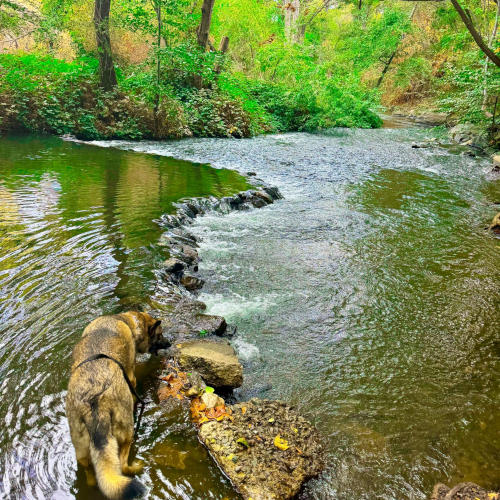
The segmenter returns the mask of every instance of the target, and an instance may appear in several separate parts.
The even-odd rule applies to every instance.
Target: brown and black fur
[[[156,320],[146,313],[130,311],[125,313],[97,318],[86,327],[80,341],[75,347],[73,353],[73,361],[66,402],[66,412],[78,463],[86,469],[88,483],[95,486],[96,479],[100,489],[109,499],[129,499],[141,497],[145,492],[145,488],[137,479],[124,476],[140,473],[143,467],[138,461],[129,466],[128,459],[134,432],[133,410],[134,406],[134,398],[121,369],[113,360],[102,358],[78,365],[90,357],[101,353],[114,358],[122,364],[129,379],[135,388],[136,382],[134,371],[136,352],[144,353],[162,347],[161,322]],[[92,465],[95,471],[95,477],[92,471]]]

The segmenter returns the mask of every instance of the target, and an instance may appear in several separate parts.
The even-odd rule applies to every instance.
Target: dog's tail
[[[91,422],[87,427],[90,437],[90,450],[91,460],[95,470],[98,485],[104,495],[113,500],[130,500],[144,496],[146,489],[142,483],[135,478],[131,478],[122,474],[117,440],[111,433],[111,423],[110,415],[100,414],[92,408]]]

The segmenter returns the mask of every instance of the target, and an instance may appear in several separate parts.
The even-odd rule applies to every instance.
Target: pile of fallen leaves
[[[170,398],[173,398],[181,400],[188,399],[184,392],[189,387],[189,383],[186,372],[181,371],[174,363],[170,362],[166,364],[166,368],[169,373],[165,376],[158,377],[167,384],[162,384],[158,391],[158,397],[160,401]]]
[[[206,404],[202,400],[202,398],[198,397],[192,400],[191,407],[191,418],[196,424],[200,425],[204,423],[212,420],[217,421],[221,421],[227,418],[232,419],[232,409],[227,408],[225,404],[221,404],[212,408],[207,408]]]
[[[174,362],[170,361],[165,363],[165,371],[168,374],[158,377],[166,384],[162,384],[158,391],[158,397],[160,401],[170,398],[181,400],[191,399],[186,394],[191,386],[188,373],[182,371]],[[232,410],[226,407],[222,398],[218,398],[221,403],[213,407],[207,407],[207,405],[203,400],[204,396],[194,398],[191,403],[190,413],[192,421],[198,425],[211,421],[221,421],[226,418],[232,419]],[[213,394],[213,388],[207,386],[205,389],[207,394]]]

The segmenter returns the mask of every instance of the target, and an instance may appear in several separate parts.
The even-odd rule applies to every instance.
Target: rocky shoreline
[[[156,222],[165,229],[158,243],[170,254],[157,273],[157,289],[149,305],[155,315],[162,320],[164,335],[172,345],[168,350],[161,352],[164,365],[157,394],[159,402],[167,409],[174,402],[189,405],[193,422],[197,427],[199,440],[207,449],[211,457],[245,500],[284,500],[294,497],[307,479],[317,476],[325,466],[324,454],[320,436],[310,423],[284,402],[257,399],[233,404],[232,390],[243,384],[243,368],[234,349],[228,340],[236,333],[236,328],[227,324],[224,317],[205,314],[206,305],[196,298],[204,282],[198,271],[198,239],[185,228],[196,218],[208,212],[228,213],[232,211],[263,208],[282,198],[278,188],[269,186],[250,172],[246,175],[253,188],[229,197],[185,200],[177,206],[177,212],[172,215],[165,215]]]

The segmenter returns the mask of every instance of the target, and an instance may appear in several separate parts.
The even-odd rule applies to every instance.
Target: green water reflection
[[[153,291],[156,283],[153,270],[168,255],[156,243],[162,230],[154,221],[163,214],[175,211],[174,203],[186,197],[225,196],[248,188],[246,179],[232,171],[163,157],[86,145],[54,138],[25,136],[0,138],[0,420],[3,431],[0,437],[0,494],[12,498],[51,498],[56,494],[96,499],[96,490],[87,488],[76,474],[76,466],[66,423],[63,404],[72,349],[86,324],[97,316],[118,311],[145,300]],[[145,425],[138,441],[138,453],[146,463],[145,481],[160,498],[167,494],[175,498],[223,498],[232,495],[230,486],[207,458],[183,412],[175,411],[167,417],[153,405],[145,419]],[[188,450],[182,462],[191,472],[181,471],[165,458],[157,462],[155,452],[148,451],[163,442],[178,446],[177,453]],[[143,382],[150,395],[154,394],[155,369]]]

